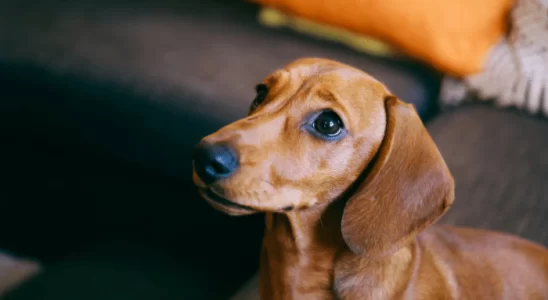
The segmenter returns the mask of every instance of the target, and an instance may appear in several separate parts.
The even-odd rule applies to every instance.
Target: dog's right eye
[[[336,113],[332,111],[323,112],[314,120],[313,125],[314,129],[325,136],[334,137],[340,134],[343,128],[342,121]]]
[[[303,128],[311,134],[316,137],[324,140],[331,141],[335,141],[340,139],[344,137],[347,132],[343,122],[337,113],[331,110],[325,110],[319,112],[315,114],[305,123]]]
[[[254,110],[257,107],[264,101],[268,93],[268,87],[264,84],[260,84],[255,87],[256,92],[256,96],[252,103],[251,108],[250,106],[250,111]]]

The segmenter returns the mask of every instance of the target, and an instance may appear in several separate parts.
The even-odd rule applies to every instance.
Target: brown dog
[[[234,216],[266,211],[266,227],[261,260],[261,295],[262,299],[508,299],[548,299],[548,249],[519,238],[499,233],[437,225],[431,226],[452,204],[454,197],[454,181],[443,159],[412,106],[404,103],[392,96],[384,85],[359,70],[328,60],[308,58],[298,60],[275,72],[257,87],[257,95],[248,117],[233,123],[204,139],[197,148],[194,160],[194,179],[205,199],[215,208]]]

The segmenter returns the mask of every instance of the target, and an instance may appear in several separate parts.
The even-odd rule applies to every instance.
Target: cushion
[[[477,99],[487,101],[493,100],[498,107],[514,107],[533,114],[541,114],[548,117],[548,1],[538,0],[517,0],[511,14],[511,26],[508,37],[501,40],[490,54],[482,72],[458,79],[447,77],[444,81],[440,98],[443,105],[455,105],[473,96]]]
[[[415,1],[399,0],[374,1],[338,0],[312,1],[306,0],[252,0],[309,19],[345,28],[385,40],[401,48],[409,54],[426,61],[443,71],[458,75],[474,73],[482,69],[489,50],[501,37],[505,31],[506,16],[512,4],[512,0],[485,0],[481,1],[471,0],[419,0]]]
[[[335,26],[331,26],[326,24],[313,21],[286,13],[276,9],[267,7],[263,7],[260,11],[258,18],[259,22],[266,26],[275,28],[284,27],[290,28],[298,32],[310,35],[318,38],[337,42],[341,43],[358,51],[379,56],[386,56],[388,57],[397,55],[397,50],[382,41],[366,36]]]
[[[476,104],[463,106],[443,114],[430,122],[427,127],[456,180],[455,203],[440,221],[446,223],[462,226],[480,227],[512,233],[548,246],[548,202],[545,197],[548,193],[546,182],[548,175],[548,157],[545,150],[548,146],[546,131],[548,127],[548,121],[519,113],[514,110],[498,110],[485,105]]]
[[[14,5],[18,0],[0,1],[0,28],[15,28],[9,31],[0,31],[0,56],[0,60],[17,61],[40,66],[39,71],[27,71],[10,63],[0,66],[0,84],[4,87],[2,99],[19,99],[15,101],[3,101],[2,105],[12,105],[13,109],[0,108],[0,123],[16,112],[33,109],[37,114],[78,129],[78,138],[95,144],[102,149],[115,155],[178,176],[189,166],[190,151],[200,138],[221,126],[245,115],[254,96],[253,87],[269,73],[297,58],[308,56],[326,57],[344,62],[366,71],[386,84],[394,94],[415,105],[423,117],[430,114],[438,94],[439,78],[435,72],[419,64],[382,59],[361,54],[341,46],[307,38],[290,32],[267,29],[256,24],[257,6],[239,1],[192,1],[162,2],[143,0],[144,4],[132,6],[131,13],[110,2],[85,0],[72,3],[73,9],[60,10],[45,4],[36,20],[26,22],[9,16],[32,15],[29,6]],[[31,122],[25,118],[13,117],[19,125],[41,124],[32,114]],[[36,95],[48,95],[47,100]]]

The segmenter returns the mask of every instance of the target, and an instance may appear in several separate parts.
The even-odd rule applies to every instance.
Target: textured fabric
[[[200,139],[221,125],[219,120],[181,111],[175,111],[143,95],[138,95],[118,86],[100,84],[72,76],[59,77],[12,65],[0,71],[1,98],[0,103],[0,172],[3,176],[0,186],[2,207],[0,248],[45,262],[44,273],[21,287],[29,290],[17,292],[21,299],[84,299],[90,288],[92,296],[103,291],[109,296],[87,299],[140,299],[130,297],[141,291],[151,299],[168,299],[163,290],[171,291],[175,295],[189,295],[178,299],[227,299],[256,269],[264,220],[259,216],[232,218],[212,209],[199,195],[192,181],[191,151]],[[134,242],[117,254],[119,258],[132,257],[131,262],[117,263],[116,259],[96,256],[90,262],[89,255],[95,255],[97,251],[91,251],[75,259],[73,254],[105,241],[130,239]],[[211,282],[215,282],[215,298],[191,297],[190,291],[203,289],[207,293]],[[156,252],[135,253],[146,247],[164,248]],[[197,269],[202,271],[199,276],[201,285],[186,279],[198,277]],[[94,273],[99,279],[87,282],[86,274]],[[53,297],[37,297],[37,291],[41,291]],[[101,149],[96,146],[97,139],[107,145]],[[148,279],[154,280],[149,285],[140,287]],[[150,169],[142,165],[164,167]],[[189,105],[198,98],[188,98]],[[113,247],[103,251],[116,251]],[[171,260],[161,260],[169,255]]]
[[[139,93],[145,94],[169,107],[203,113],[226,122],[245,115],[254,95],[254,86],[268,74],[295,59],[305,56],[317,56],[339,60],[365,70],[385,82],[395,94],[416,105],[421,113],[427,110],[427,102],[437,96],[439,84],[437,74],[419,64],[375,59],[342,46],[311,39],[286,31],[271,30],[258,25],[257,18],[258,7],[238,0],[227,1],[135,0],[129,8],[122,0],[105,1],[15,0],[0,1],[0,60],[12,60],[43,65],[54,72],[90,77],[129,87]],[[179,95],[190,95],[183,100],[178,99]],[[201,96],[196,101],[191,98],[195,95]]]
[[[198,135],[208,132],[200,125],[200,130],[190,130],[187,123],[198,124],[207,123],[209,131],[246,115],[254,95],[254,86],[272,71],[297,58],[305,56],[317,56],[335,59],[363,69],[387,84],[394,94],[415,105],[421,116],[428,116],[433,110],[439,86],[439,75],[421,64],[376,59],[337,45],[306,38],[288,31],[267,29],[257,24],[257,6],[239,1],[223,1],[137,0],[129,7],[116,1],[96,1],[24,0],[24,5],[18,0],[0,1],[0,61],[18,62],[39,67],[41,75],[29,75],[12,65],[0,66],[0,73],[9,78],[16,76],[23,82],[39,76],[44,88],[58,94],[43,109],[79,130],[79,138],[116,155],[165,172],[176,173],[189,161],[189,145]],[[14,96],[23,89],[25,94],[34,92],[19,87],[11,89]]]
[[[455,202],[441,221],[455,225],[487,228],[516,234],[548,246],[548,183],[548,157],[545,152],[548,147],[548,137],[546,133],[548,121],[518,114],[514,111],[496,110],[484,105],[476,105],[463,107],[439,116],[428,125],[428,129],[438,146],[456,181],[456,195]]]
[[[440,98],[443,105],[455,105],[466,99],[468,95],[473,93],[481,100],[493,100],[498,107],[514,107],[522,109],[532,114],[542,114],[548,117],[548,0],[517,0],[511,15],[511,28],[510,35],[502,40],[491,52],[487,60],[485,68],[482,72],[466,77],[461,80],[449,77],[444,80]]]
[[[442,71],[457,75],[466,75],[480,71],[484,64],[489,50],[495,45],[505,32],[507,15],[512,6],[513,0],[435,0],[386,0],[382,1],[366,0],[252,0],[311,20],[344,28],[383,40],[392,44],[409,54],[433,65]]]

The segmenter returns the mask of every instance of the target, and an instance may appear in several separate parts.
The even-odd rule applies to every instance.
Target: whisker
[[[269,181],[265,179],[261,179],[261,181],[266,183],[272,187],[273,187],[273,184]]]

